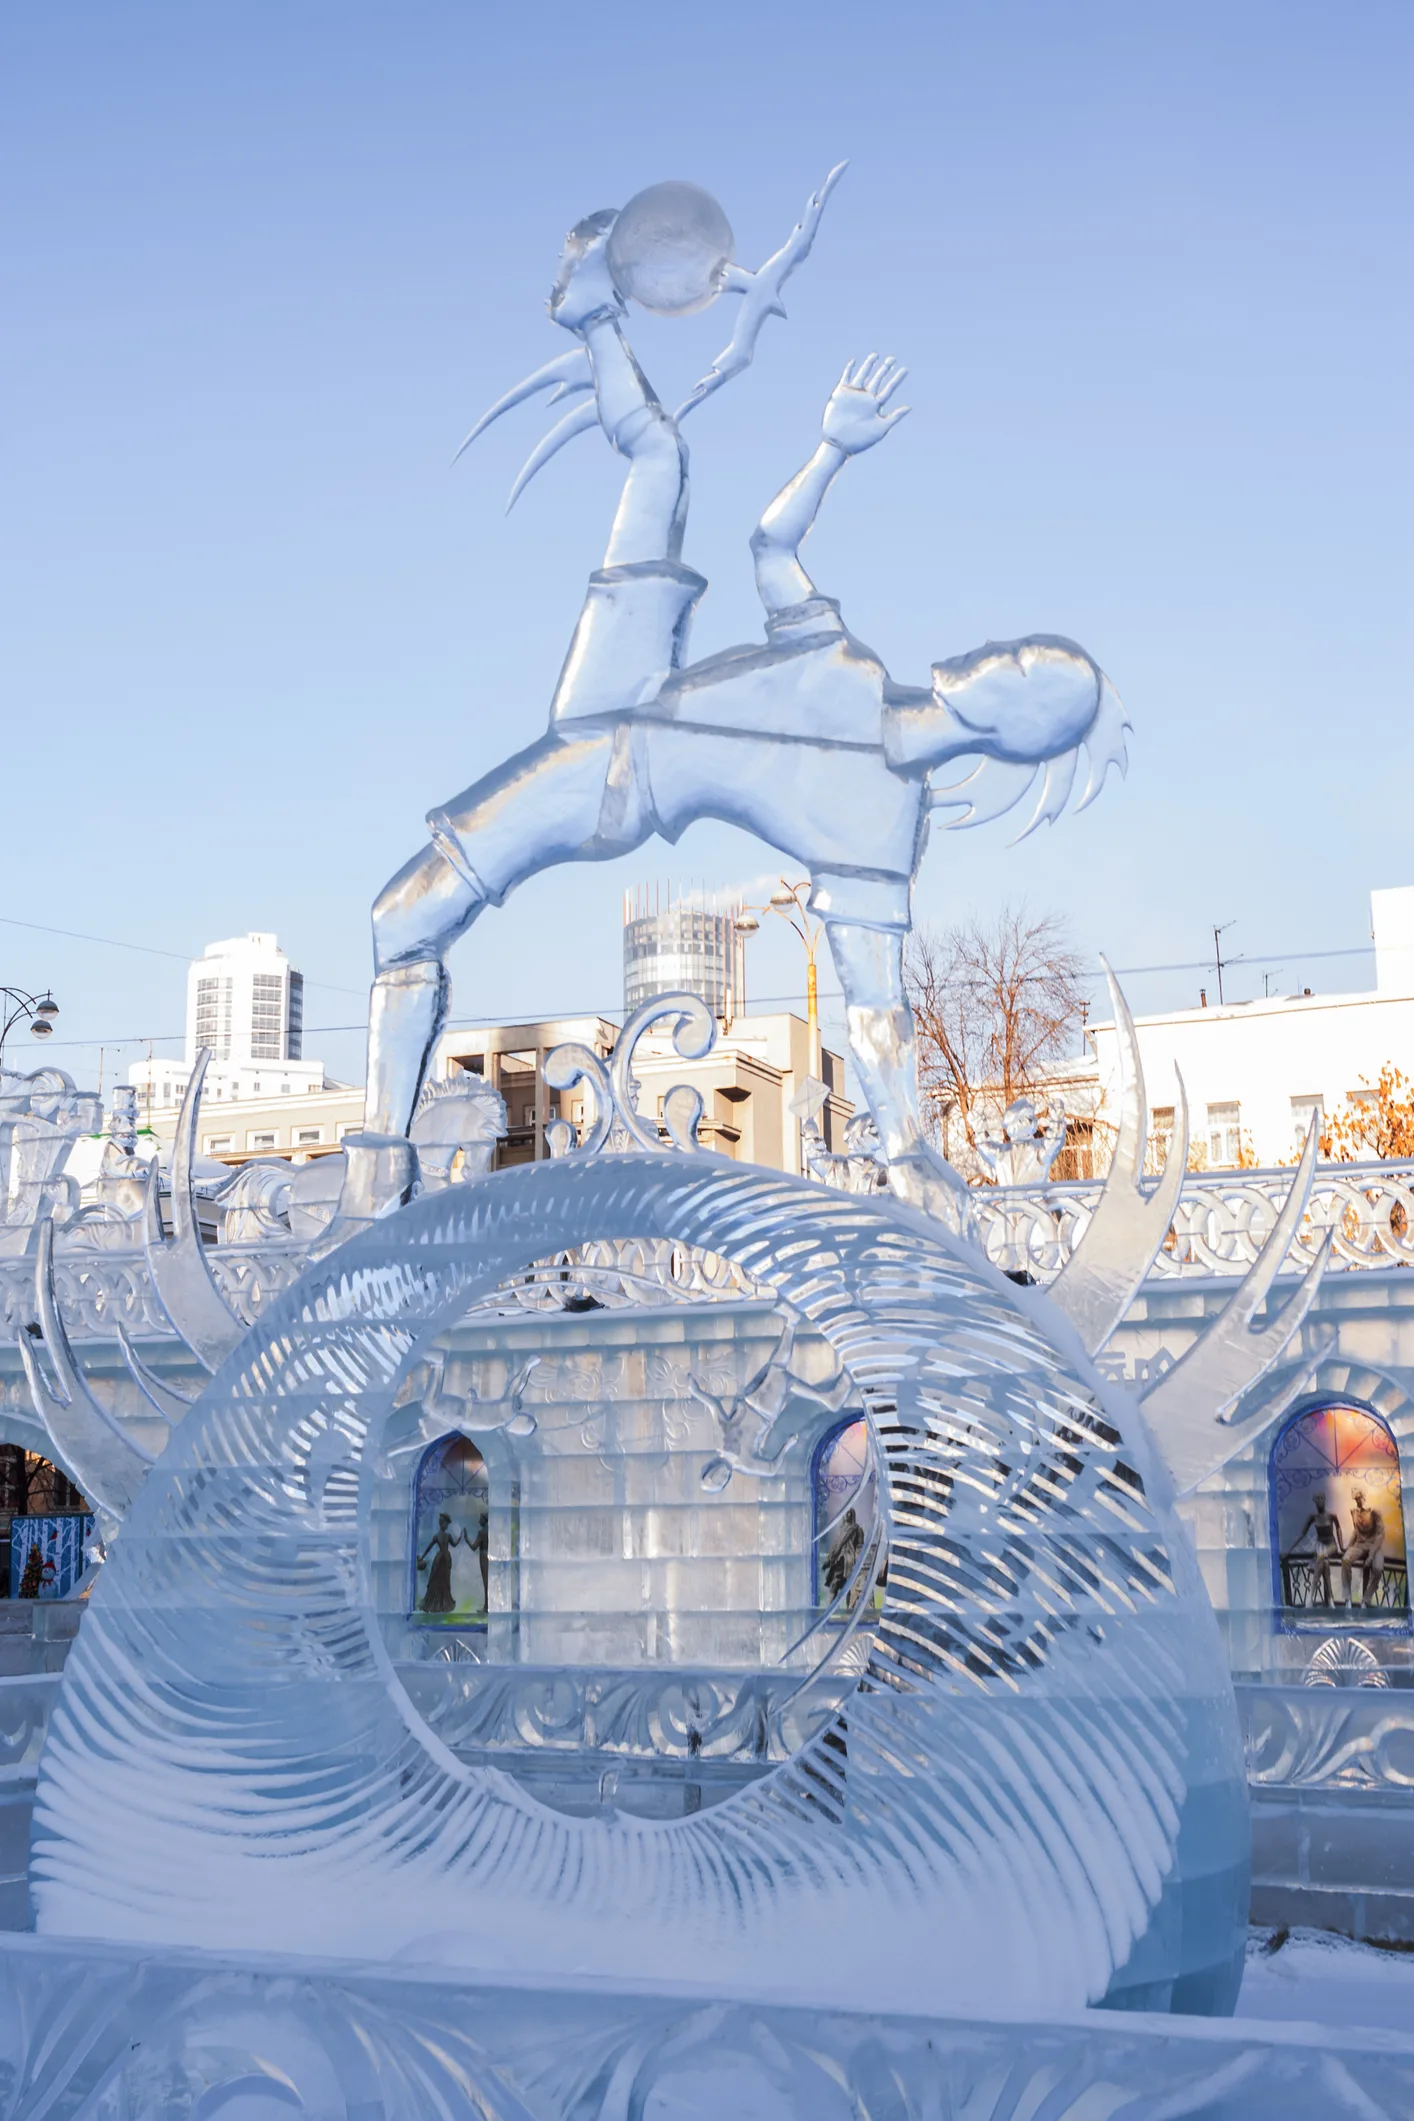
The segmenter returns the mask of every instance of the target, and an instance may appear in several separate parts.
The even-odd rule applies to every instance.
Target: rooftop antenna
[[[1214,925],[1213,929],[1219,1001],[1220,1006],[1224,1004],[1223,974],[1225,967],[1234,961],[1230,958],[1225,961],[1221,954],[1220,935],[1236,923],[1235,917],[1226,923]]]

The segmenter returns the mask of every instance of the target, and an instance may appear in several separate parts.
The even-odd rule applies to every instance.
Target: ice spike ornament
[[[1061,1315],[913,1211],[717,1158],[612,1155],[545,1162],[411,1202],[318,1263],[266,1313],[212,1379],[138,1494],[67,1665],[39,1774],[32,1874],[41,1932],[209,1947],[441,1959],[521,1978],[680,1981],[711,1995],[797,1990],[823,2005],[1041,2015],[1108,2000],[1199,2011],[1231,2008],[1246,1931],[1248,1839],[1241,1751],[1226,1661],[1162,1470],[1133,1401],[1101,1383]],[[841,1702],[795,1753],[708,1809],[651,1823],[604,1805],[582,1817],[543,1804],[509,1773],[458,1758],[415,1708],[376,1612],[373,1510],[397,1396],[438,1334],[528,1261],[604,1237],[670,1239],[736,1261],[845,1364],[862,1398],[887,1484],[888,1588]],[[456,1663],[417,1669],[456,1680]]]

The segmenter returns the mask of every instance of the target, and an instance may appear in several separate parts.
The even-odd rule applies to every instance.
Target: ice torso
[[[888,676],[878,657],[847,633],[832,600],[819,598],[769,619],[766,644],[737,646],[692,664],[671,675],[646,713],[684,725],[809,741],[880,747],[883,740],[883,712]]]

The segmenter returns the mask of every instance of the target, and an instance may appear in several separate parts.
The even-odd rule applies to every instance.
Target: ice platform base
[[[530,1987],[432,1967],[218,1955],[17,1936],[0,1937],[0,2111],[11,2121],[318,2121],[418,2121],[463,2115],[481,2121],[967,2121],[1180,2121],[1330,2121],[1337,2116],[1400,2121],[1414,2113],[1414,2039],[1396,2032],[1094,2012],[1051,2023],[957,2021],[816,2008],[786,2000],[617,1989],[603,1983]]]

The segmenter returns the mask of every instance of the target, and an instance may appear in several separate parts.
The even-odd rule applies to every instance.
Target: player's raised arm
[[[826,406],[822,422],[822,441],[809,461],[768,506],[751,540],[758,591],[768,615],[800,603],[815,595],[815,586],[799,559],[799,548],[814,523],[825,494],[846,458],[873,447],[910,408],[889,405],[907,371],[890,357],[871,354],[846,367]]]
[[[606,258],[614,214],[594,215],[569,232],[549,307],[552,319],[578,336],[586,349],[599,421],[614,449],[629,461],[629,469],[605,555],[604,566],[680,560],[687,507],[687,455],[673,418],[665,411],[638,364],[621,330],[624,303],[613,283]]]

